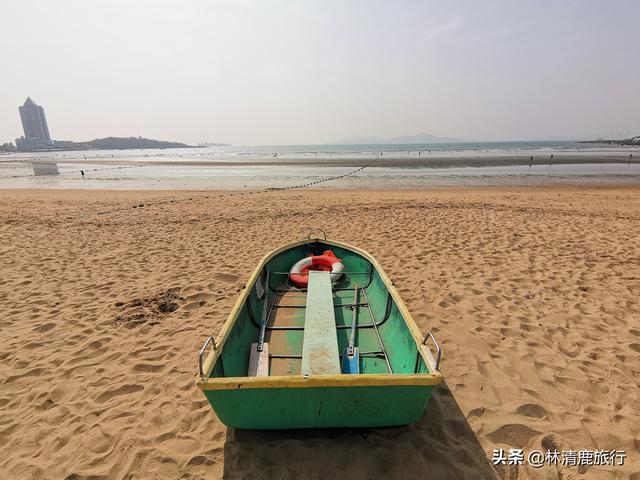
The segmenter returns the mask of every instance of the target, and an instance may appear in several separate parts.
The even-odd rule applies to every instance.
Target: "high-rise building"
[[[28,96],[23,106],[19,106],[19,110],[25,137],[23,143],[35,146],[44,146],[53,144],[49,132],[44,110],[43,107],[39,106]]]

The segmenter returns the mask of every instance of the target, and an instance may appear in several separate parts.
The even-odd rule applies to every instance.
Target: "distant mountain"
[[[387,138],[375,136],[367,137],[356,137],[347,139],[337,142],[337,144],[401,144],[449,143],[464,142],[462,139],[451,137],[439,137],[424,133],[421,134],[397,136],[398,137]]]

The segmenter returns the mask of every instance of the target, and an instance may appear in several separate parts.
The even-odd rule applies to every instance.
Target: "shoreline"
[[[0,188],[0,196],[6,194],[37,193],[41,195],[77,195],[82,198],[88,194],[103,195],[112,198],[113,194],[135,194],[146,193],[162,195],[167,194],[185,195],[196,194],[217,195],[241,195],[296,193],[302,193],[306,192],[326,195],[327,190],[337,194],[356,194],[360,191],[363,195],[377,192],[386,193],[420,193],[424,194],[432,191],[443,193],[447,191],[465,193],[486,193],[506,191],[548,191],[559,190],[563,191],[582,190],[606,191],[611,190],[635,191],[640,189],[640,185],[590,185],[555,184],[551,185],[526,185],[520,186],[504,185],[476,186],[452,185],[454,186],[442,185],[431,187],[414,188],[410,187],[388,188],[354,189],[350,188],[314,188],[310,187],[286,190],[242,189],[150,189],[142,188],[120,189],[110,189],[98,188],[94,189],[56,188],[47,189],[26,187],[8,188]]]

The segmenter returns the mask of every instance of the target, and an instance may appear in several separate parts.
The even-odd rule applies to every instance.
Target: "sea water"
[[[229,146],[177,149],[19,153],[0,156],[0,188],[91,188],[138,189],[226,189],[283,188],[311,184],[316,188],[410,188],[430,186],[535,185],[563,184],[590,185],[640,185],[640,148],[566,142],[484,142],[470,143],[380,145]],[[57,162],[60,174],[53,176],[34,176],[31,162]],[[354,170],[363,165],[370,166],[352,174]]]

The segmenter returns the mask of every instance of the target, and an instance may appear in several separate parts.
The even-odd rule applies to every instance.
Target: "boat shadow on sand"
[[[490,479],[499,478],[447,385],[443,382],[434,390],[425,413],[416,424],[400,427],[365,429],[319,429],[264,431],[228,429],[224,452],[224,478],[266,478],[273,479],[302,478],[335,478],[364,479],[387,478]]]

